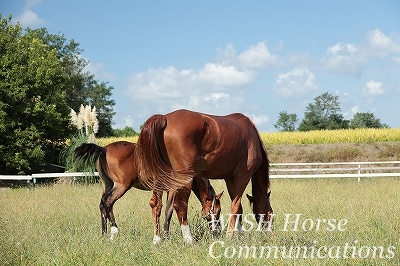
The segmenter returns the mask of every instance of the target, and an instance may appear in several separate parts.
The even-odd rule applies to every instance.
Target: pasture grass
[[[131,190],[115,204],[114,210],[120,231],[116,239],[112,242],[105,236],[101,236],[100,216],[98,207],[101,191],[100,184],[75,186],[65,185],[43,186],[35,190],[19,189],[0,189],[0,265],[400,265],[400,259],[400,178],[364,178],[358,184],[356,179],[331,179],[285,180],[273,179],[271,200],[275,215],[274,232],[258,232],[254,230],[235,235],[231,238],[224,234],[213,236],[200,216],[201,205],[192,194],[189,204],[189,215],[191,231],[196,241],[193,245],[184,244],[175,214],[172,219],[170,237],[157,246],[152,245],[152,228],[150,208],[148,204],[151,193],[134,189]],[[347,244],[361,251],[361,257],[368,251],[365,247],[383,247],[383,258],[372,258],[371,254],[365,258],[351,258],[351,252],[346,253],[350,258],[310,258],[282,258],[282,255],[259,258],[250,253],[246,258],[237,256],[241,247],[251,246],[258,250],[253,254],[259,256],[260,246],[283,246],[288,247],[305,246],[318,248],[322,246],[336,250],[343,247]],[[300,224],[309,218],[305,225],[309,227],[311,220],[324,219],[348,220],[345,230],[294,230],[293,226],[284,231],[285,214],[290,214],[293,222],[296,214],[300,214]],[[229,212],[230,201],[223,181],[212,180],[217,193],[225,189],[222,199],[222,214],[226,216]],[[251,210],[246,198],[243,205],[244,214],[250,214]],[[210,257],[209,248],[214,243],[213,254],[219,258]],[[392,250],[393,256],[388,250]]]

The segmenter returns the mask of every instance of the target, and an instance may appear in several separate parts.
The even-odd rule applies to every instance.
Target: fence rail
[[[270,164],[270,177],[286,179],[291,178],[357,178],[359,183],[362,176],[363,177],[400,177],[400,161],[384,161],[382,162],[346,162],[324,163],[282,163]],[[29,183],[32,182],[35,187],[37,179],[48,178],[46,179],[65,177],[73,177],[74,182],[77,177],[92,176],[94,173],[74,172],[65,172],[63,173],[38,173],[30,175],[0,175],[0,180],[25,180]],[[98,171],[93,175],[98,176]]]
[[[65,172],[63,173],[38,173],[30,175],[0,175],[0,180],[17,180],[15,181],[23,180],[21,181],[26,180],[28,186],[32,183],[35,188],[36,188],[37,179],[48,179],[64,177],[72,177],[73,179],[73,183],[74,185],[77,177],[93,176],[99,176],[98,172],[91,173],[79,172]]]
[[[346,162],[324,163],[283,163],[271,164],[270,167],[271,178],[356,178],[360,182],[361,177],[396,177],[400,176],[400,161],[384,161],[382,162]]]

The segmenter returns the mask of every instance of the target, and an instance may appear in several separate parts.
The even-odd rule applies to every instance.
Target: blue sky
[[[314,98],[326,92],[339,96],[342,112],[346,119],[351,119],[356,112],[371,112],[384,123],[392,127],[400,127],[400,1],[255,1],[121,1],[1,0],[0,9],[3,16],[13,15],[13,20],[31,28],[46,27],[51,34],[65,34],[67,39],[74,39],[84,51],[81,55],[91,62],[87,68],[98,80],[107,82],[114,87],[112,98],[116,101],[113,128],[131,126],[137,131],[147,118],[156,113],[165,113],[182,108],[219,115],[240,112],[252,118],[260,131],[276,131],[273,125],[277,120],[281,111],[295,113],[301,121],[307,105],[314,102]]]

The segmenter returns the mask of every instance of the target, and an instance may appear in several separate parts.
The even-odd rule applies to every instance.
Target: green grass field
[[[201,207],[193,194],[189,203],[189,215],[192,234],[197,241],[192,245],[184,244],[175,214],[171,226],[171,237],[155,247],[152,243],[152,228],[150,208],[148,202],[152,193],[133,189],[117,202],[114,209],[120,233],[113,242],[101,235],[100,218],[98,207],[101,191],[100,185],[59,185],[40,187],[36,190],[18,189],[0,189],[0,265],[7,265],[400,265],[400,178],[369,178],[363,180],[358,184],[356,179],[346,179],[272,180],[271,202],[275,212],[274,233],[251,230],[230,238],[223,234],[217,237],[212,236],[199,214]],[[225,190],[222,200],[224,216],[229,213],[230,202],[223,181],[212,181],[217,192]],[[283,258],[291,254],[283,252],[281,247],[306,250],[305,259],[302,252],[297,258]],[[300,214],[298,231],[292,223],[284,230],[286,217],[293,222],[296,214]],[[318,219],[330,220],[330,224],[316,229]],[[250,214],[250,208],[246,199],[244,203],[244,214]],[[272,250],[269,255],[266,251],[268,246]],[[246,253],[246,246],[250,252]],[[264,253],[260,252],[264,246]]]

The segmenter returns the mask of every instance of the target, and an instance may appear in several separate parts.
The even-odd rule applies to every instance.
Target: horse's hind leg
[[[105,235],[103,234],[107,233],[107,221],[108,217],[106,211],[104,203],[104,197],[102,197],[100,201],[99,207],[101,216],[102,234]]]
[[[175,196],[174,203],[174,208],[177,214],[179,222],[181,226],[182,235],[186,243],[191,244],[193,241],[188,222],[187,211],[188,213],[188,201],[190,196],[191,190],[191,189],[187,187],[183,187],[177,191]]]
[[[165,214],[164,231],[164,236],[166,239],[169,235],[170,222],[171,220],[174,208],[174,205],[173,205],[175,193],[169,193],[168,191],[167,195],[166,206]]]
[[[102,181],[103,193],[100,202],[99,206],[101,218],[102,232],[103,236],[107,231],[107,221],[109,218],[108,213],[106,209],[106,204],[105,204],[110,194],[113,187],[113,183],[109,178],[105,178],[100,172],[100,176]]]
[[[160,243],[161,239],[160,234],[160,220],[162,205],[162,191],[153,191],[152,197],[149,202],[151,209],[152,207],[153,226],[154,232],[153,240],[153,244],[157,244]]]
[[[111,237],[110,235],[110,240],[114,239],[118,232],[118,228],[115,219],[113,211],[113,206],[116,201],[125,194],[125,192],[129,190],[130,187],[125,186],[118,183],[114,183],[114,187],[113,187],[108,195],[103,202],[104,204],[106,214],[110,222],[111,227],[110,229]]]

